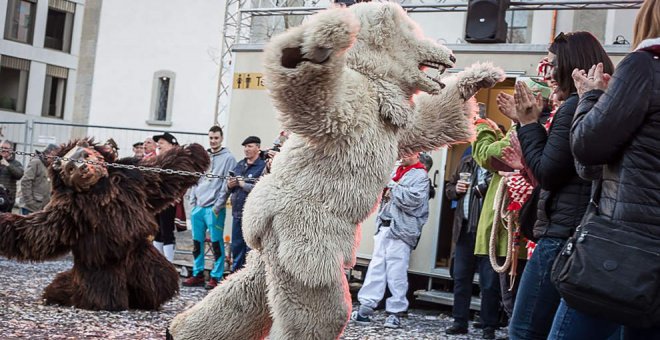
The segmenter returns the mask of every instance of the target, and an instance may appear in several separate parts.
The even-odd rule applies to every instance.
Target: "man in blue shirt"
[[[233,218],[231,247],[233,260],[232,269],[233,273],[244,266],[246,254],[249,250],[243,238],[242,225],[242,220],[243,208],[248,195],[263,172],[266,165],[265,161],[260,158],[260,138],[255,136],[251,136],[245,139],[243,143],[245,158],[239,162],[233,170],[233,176],[231,173],[227,185],[231,194],[232,216]]]

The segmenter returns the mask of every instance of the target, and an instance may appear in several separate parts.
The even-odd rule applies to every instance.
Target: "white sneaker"
[[[400,320],[396,315],[392,314],[388,316],[384,324],[384,327],[388,328],[392,328],[394,329],[399,328],[401,327],[400,322]]]

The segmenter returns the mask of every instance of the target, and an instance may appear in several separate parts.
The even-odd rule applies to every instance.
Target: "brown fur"
[[[52,201],[41,211],[27,216],[0,214],[0,255],[19,260],[43,261],[59,257],[71,251],[74,257],[73,269],[59,274],[45,290],[43,295],[47,303],[75,306],[79,308],[98,310],[157,309],[178,292],[178,275],[175,269],[147,240],[157,232],[157,225],[153,215],[165,208],[197,181],[197,177],[153,173],[135,170],[101,167],[90,165],[75,167],[73,163],[56,162],[48,168],[53,187]],[[120,159],[117,163],[149,166],[188,171],[205,171],[209,166],[209,157],[201,145],[193,144],[186,147],[173,149],[155,158],[139,162],[132,158]],[[72,141],[62,146],[58,156],[64,156],[74,148],[85,149],[85,159],[104,159],[108,162],[115,161],[113,156],[105,147],[97,145],[90,139]]]

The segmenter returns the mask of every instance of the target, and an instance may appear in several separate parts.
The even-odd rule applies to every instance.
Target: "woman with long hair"
[[[603,64],[595,63],[591,66],[577,67],[572,74],[579,97],[579,103],[571,133],[571,149],[577,161],[585,165],[603,165],[601,194],[593,199],[598,203],[598,214],[618,224],[635,227],[641,234],[656,239],[660,238],[660,136],[660,0],[646,0],[638,13],[635,24],[633,45],[636,49],[622,60],[613,75]],[[562,301],[555,316],[550,339],[604,339],[616,332],[620,325],[590,315],[569,307]],[[643,329],[628,327],[623,328],[625,339],[660,339],[660,324],[652,328]],[[650,270],[640,266],[639,271]]]
[[[580,177],[576,170],[570,147],[570,130],[578,102],[578,95],[571,76],[573,69],[589,67],[600,62],[611,73],[613,65],[600,43],[590,32],[574,32],[565,34],[561,32],[549,47],[548,59],[553,68],[552,79],[556,85],[555,93],[563,103],[556,112],[547,131],[539,121],[542,106],[541,95],[535,97],[524,83],[517,83],[515,96],[516,114],[511,118],[519,124],[518,137],[527,169],[536,180],[541,188],[538,204],[538,219],[534,226],[534,235],[538,240],[533,256],[528,262],[522,276],[509,329],[510,339],[546,339],[550,331],[555,313],[560,302],[560,296],[550,279],[552,265],[567,239],[572,235],[582,219],[590,198],[591,182]]]

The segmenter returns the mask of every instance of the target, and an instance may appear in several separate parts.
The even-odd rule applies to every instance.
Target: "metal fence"
[[[178,140],[180,144],[198,143],[202,145],[207,145],[207,133],[175,131],[171,130],[140,129],[136,128],[78,124],[69,123],[49,122],[27,120],[23,122],[0,121],[0,140],[10,140],[16,144],[16,150],[27,152],[32,152],[36,150],[41,150],[50,143],[57,144],[65,143],[72,139],[87,137],[94,137],[98,142],[103,143],[112,137],[119,146],[119,157],[127,157],[132,156],[132,144],[143,141],[148,137],[168,132],[174,135]],[[18,160],[25,166],[30,161],[23,156]]]

